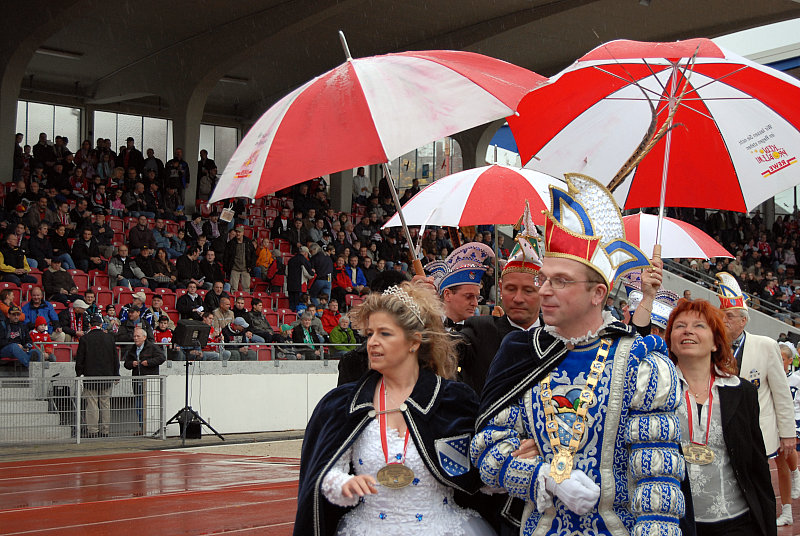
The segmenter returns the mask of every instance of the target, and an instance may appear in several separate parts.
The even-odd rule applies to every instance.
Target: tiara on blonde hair
[[[397,285],[394,285],[387,288],[383,293],[383,295],[391,295],[401,300],[411,311],[420,322],[424,326],[424,322],[422,318],[421,311],[419,306],[408,293]]]

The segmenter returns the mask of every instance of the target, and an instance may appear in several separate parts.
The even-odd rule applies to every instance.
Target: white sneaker
[[[792,480],[791,495],[792,499],[796,499],[800,498],[800,470],[796,470],[792,472]]]
[[[781,515],[777,519],[777,526],[784,526],[793,524],[791,505],[782,505],[782,511]]]

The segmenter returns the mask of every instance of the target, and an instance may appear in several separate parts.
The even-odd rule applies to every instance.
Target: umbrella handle
[[[655,243],[653,249],[653,253],[652,257],[654,261],[656,259],[661,259],[661,255],[662,247],[660,243]]]

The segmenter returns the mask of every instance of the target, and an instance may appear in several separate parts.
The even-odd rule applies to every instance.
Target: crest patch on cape
[[[456,477],[467,473],[470,468],[470,463],[468,454],[471,437],[468,433],[463,435],[447,438],[437,439],[435,442],[435,448],[440,467],[451,477]]]

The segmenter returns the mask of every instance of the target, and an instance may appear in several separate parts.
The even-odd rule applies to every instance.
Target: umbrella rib
[[[658,92],[646,87],[642,86],[638,81],[629,79],[607,70],[598,66],[593,66],[593,68],[625,82],[629,84],[637,85],[643,90],[651,93],[654,95],[658,96],[660,101],[663,94],[658,93]]]
[[[695,91],[706,87],[716,82],[722,82],[726,78],[734,75],[746,69],[746,65],[741,67],[718,78],[712,78],[707,82],[699,86],[695,86]],[[726,83],[724,84],[730,87],[735,87],[730,85]]]

